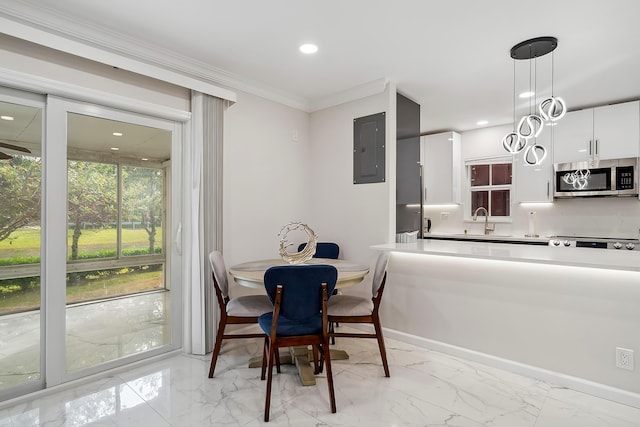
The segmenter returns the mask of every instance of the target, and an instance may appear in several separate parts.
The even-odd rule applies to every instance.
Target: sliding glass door
[[[0,398],[41,388],[43,383],[42,368],[42,341],[41,323],[42,318],[41,257],[42,224],[41,220],[42,168],[42,144],[44,97],[37,96],[0,88]]]
[[[71,373],[172,344],[170,321],[171,287],[166,273],[168,260],[164,233],[167,209],[166,178],[171,158],[172,134],[171,130],[72,112],[67,112],[67,252],[66,275],[66,370]]]
[[[180,282],[181,271],[179,254],[171,250],[180,213],[173,189],[179,188],[181,123],[52,97],[41,97],[0,88],[0,260],[0,400],[89,375],[181,347],[182,301]]]
[[[66,113],[66,158],[64,164],[66,172],[65,247],[64,292],[64,378],[72,379],[180,347],[180,287],[173,285],[171,247],[171,205],[172,150],[176,148],[178,137],[174,123],[83,104],[54,100],[49,105]]]

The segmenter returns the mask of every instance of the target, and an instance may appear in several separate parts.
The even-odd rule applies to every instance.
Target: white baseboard
[[[383,328],[385,337],[391,338],[396,340],[465,359],[526,376],[605,399],[635,407],[640,409],[640,394],[631,392],[599,383],[534,366],[529,365],[468,349],[437,341],[389,329]],[[350,324],[349,326],[358,327]]]

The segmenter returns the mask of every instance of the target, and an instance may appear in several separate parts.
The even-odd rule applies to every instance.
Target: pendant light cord
[[[551,95],[553,98],[554,94],[554,53],[552,50],[551,55]]]
[[[529,90],[530,94],[529,99],[529,113],[531,116],[532,112],[532,100],[533,96],[531,95],[532,89],[532,46],[533,45],[529,44]]]
[[[516,126],[516,61],[514,57],[513,62],[513,126],[515,132]]]

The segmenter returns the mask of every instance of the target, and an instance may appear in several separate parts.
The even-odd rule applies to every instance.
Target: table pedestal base
[[[280,354],[280,364],[295,364],[297,368],[303,386],[309,386],[317,384],[312,364],[313,356],[311,350],[305,347],[291,347],[288,354]],[[331,349],[330,354],[331,360],[346,360],[350,358],[347,352],[343,350]],[[249,368],[255,368],[262,367],[262,356],[250,358],[249,364]]]

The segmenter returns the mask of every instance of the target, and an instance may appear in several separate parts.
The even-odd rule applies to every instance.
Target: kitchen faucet
[[[489,215],[487,210],[485,207],[481,206],[476,209],[473,215],[472,221],[477,221],[478,211],[483,210],[485,214],[485,221],[484,234],[486,235],[493,231],[495,226],[493,223],[490,228],[488,223],[488,219]]]

